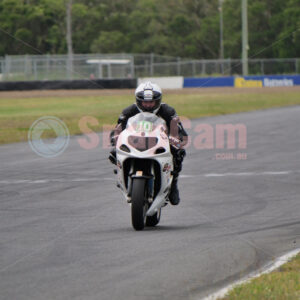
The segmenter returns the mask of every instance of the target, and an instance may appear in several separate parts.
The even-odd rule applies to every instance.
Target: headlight
[[[145,151],[152,148],[156,146],[158,142],[158,138],[154,137],[146,137],[134,136],[130,136],[129,135],[128,140],[129,145],[133,147],[139,151]]]
[[[121,149],[122,151],[130,153],[130,149],[124,144],[123,143],[120,147],[120,151]]]

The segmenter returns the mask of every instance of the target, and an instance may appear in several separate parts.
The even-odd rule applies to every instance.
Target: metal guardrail
[[[178,76],[193,77],[198,77],[228,75],[242,75],[242,62],[240,59],[208,60],[193,60],[176,57],[148,54],[74,54],[71,61],[67,55],[36,55],[14,56],[6,56],[0,59],[0,80],[5,81],[52,80],[81,79],[119,79],[141,77]],[[249,75],[299,74],[300,70],[300,58],[293,58],[291,59],[249,59]]]

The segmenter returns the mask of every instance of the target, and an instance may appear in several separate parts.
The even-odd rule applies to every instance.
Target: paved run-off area
[[[76,137],[72,138],[69,147],[61,156],[51,159],[39,158],[26,143],[0,146],[1,175],[0,181],[0,299],[198,299],[260,267],[284,253],[300,247],[299,237],[300,233],[300,159],[299,105],[293,107],[206,118],[193,121],[189,130],[192,136],[192,145],[188,148],[180,185],[182,201],[178,207],[167,206],[163,209],[161,223],[157,228],[135,233],[130,224],[130,210],[116,187],[111,165],[107,160],[107,149],[97,148],[90,150],[81,149]],[[217,124],[239,124],[244,124],[247,129],[247,149],[228,150],[224,149],[200,150],[197,141],[200,133],[195,132],[198,124],[205,124],[215,129]]]

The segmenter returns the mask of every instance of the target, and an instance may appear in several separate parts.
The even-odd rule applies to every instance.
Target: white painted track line
[[[116,180],[110,177],[103,178],[99,177],[95,178],[83,178],[65,179],[61,178],[61,179],[51,179],[29,180],[25,179],[7,180],[1,180],[0,183],[4,185],[11,184],[29,184],[48,183],[59,182],[63,183],[70,182],[96,182],[105,180],[110,181]],[[237,176],[237,177],[242,176],[272,176],[289,175],[297,172],[289,171],[267,171],[265,172],[248,172],[226,173],[211,173],[196,175],[180,175],[180,178],[184,178],[203,177],[209,178]]]
[[[233,289],[237,286],[246,283],[250,282],[251,280],[260,276],[271,272],[277,269],[281,266],[289,261],[299,253],[300,253],[300,249],[297,249],[290,252],[289,252],[282,256],[277,258],[276,260],[269,263],[262,268],[233,283],[206,297],[201,299],[202,300],[215,300],[220,299],[224,297]]]

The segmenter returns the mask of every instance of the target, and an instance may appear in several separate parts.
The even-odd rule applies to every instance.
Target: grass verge
[[[300,253],[294,259],[280,267],[278,270],[268,274],[263,275],[257,278],[252,280],[251,282],[240,285],[233,289],[226,297],[222,298],[222,300],[291,300],[300,300]]]
[[[27,141],[27,136],[28,130],[33,122],[37,119],[44,116],[55,116],[64,121],[69,129],[71,135],[83,133],[78,124],[81,119],[86,116],[90,116],[97,119],[97,125],[88,127],[95,131],[101,131],[104,125],[115,124],[119,114],[126,106],[134,102],[133,96],[128,94],[122,95],[77,96],[18,98],[0,98],[0,144],[16,142]],[[165,94],[164,98],[164,102],[168,103],[175,107],[179,115],[189,118],[195,118],[257,110],[275,107],[287,106],[300,104],[299,90],[284,90],[274,92],[271,88],[263,93],[257,92],[246,93],[244,92],[224,93],[220,90],[216,89],[215,93],[195,92],[191,93]],[[43,137],[55,137],[54,133],[50,132]]]

